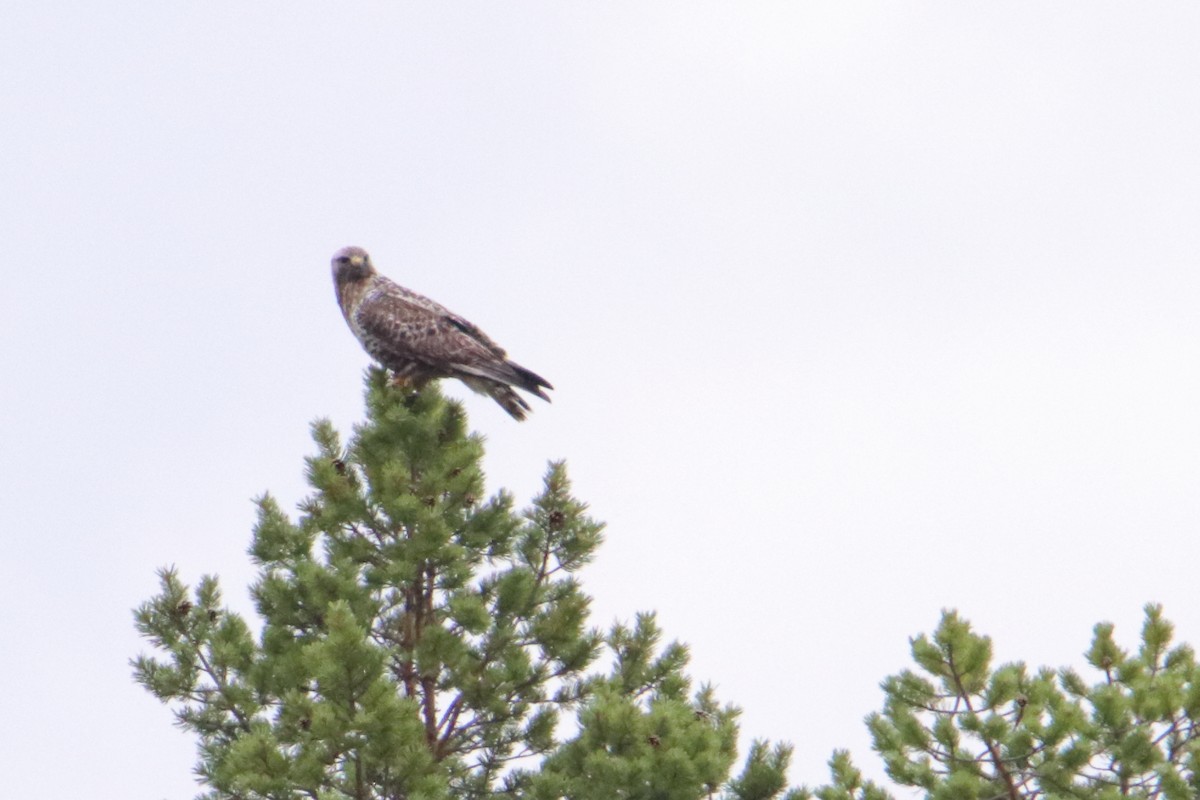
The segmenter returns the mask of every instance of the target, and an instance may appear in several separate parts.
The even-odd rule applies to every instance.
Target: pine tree
[[[913,638],[911,652],[917,667],[884,680],[885,708],[867,718],[876,751],[882,755],[888,775],[898,784],[923,790],[925,797],[941,800],[1115,800],[1122,797],[1149,800],[1195,800],[1200,794],[1200,668],[1189,645],[1172,646],[1173,628],[1157,605],[1148,605],[1138,650],[1128,653],[1116,644],[1111,623],[1097,624],[1086,658],[1098,677],[1092,684],[1072,668],[1030,670],[1021,662],[993,666],[991,639],[977,634],[953,611],[945,612],[933,635]],[[890,796],[876,785],[862,781],[846,753],[837,753],[833,763],[834,783],[815,792],[823,800],[880,800]]]
[[[564,463],[550,463],[542,491],[522,513],[504,491],[485,497],[482,439],[468,432],[464,410],[431,386],[413,394],[391,386],[382,371],[370,370],[367,379],[367,418],[345,445],[327,420],[313,423],[317,453],[306,460],[312,491],[294,522],[270,495],[259,497],[250,553],[260,571],[251,592],[259,618],[255,626],[223,606],[217,578],[204,577],[190,590],[173,568],[160,571],[161,591],[135,611],[136,625],[158,653],[133,660],[136,680],[175,710],[176,721],[198,739],[197,773],[208,798],[482,798],[500,795],[542,798],[701,798],[719,792],[738,800],[769,800],[783,793],[790,748],[755,742],[740,777],[728,780],[735,757],[737,708],[719,705],[708,686],[691,693],[685,646],[660,643],[661,634],[651,613],[603,634],[588,625],[588,600],[575,577],[601,544],[602,528],[571,493]],[[574,735],[560,739],[558,723],[574,710]],[[608,673],[588,672],[601,656],[612,662]]]

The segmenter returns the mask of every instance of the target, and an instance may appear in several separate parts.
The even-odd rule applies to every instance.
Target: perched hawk
[[[335,252],[332,261],[332,271],[338,302],[347,323],[366,351],[383,366],[392,371],[398,381],[419,386],[431,379],[450,377],[459,379],[476,392],[493,397],[514,419],[523,420],[531,407],[512,387],[516,387],[549,401],[549,396],[542,390],[553,388],[545,379],[507,359],[505,352],[477,327],[432,300],[398,285],[376,271],[366,251],[358,247],[347,247]]]

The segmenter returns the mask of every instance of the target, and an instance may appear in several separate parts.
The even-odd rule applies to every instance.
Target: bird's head
[[[373,275],[375,271],[367,252],[360,247],[352,246],[340,249],[332,257],[332,272],[335,283],[339,285],[365,279]]]

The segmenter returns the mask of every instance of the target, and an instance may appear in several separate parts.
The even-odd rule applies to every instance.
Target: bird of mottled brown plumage
[[[508,359],[504,350],[473,324],[426,297],[400,286],[376,271],[366,251],[359,247],[347,247],[335,252],[332,261],[332,272],[339,306],[350,328],[369,355],[393,373],[398,382],[419,386],[432,379],[457,378],[475,391],[491,397],[518,421],[524,419],[531,406],[511,387],[520,388],[549,402],[549,396],[542,390],[553,388],[545,379]]]

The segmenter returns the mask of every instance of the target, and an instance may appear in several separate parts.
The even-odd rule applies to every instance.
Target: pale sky
[[[453,383],[487,442],[490,485],[530,499],[549,459],[567,458],[578,494],[608,526],[607,541],[583,578],[599,626],[654,608],[668,636],[691,644],[693,677],[744,709],[742,735],[795,743],[794,783],[821,783],[831,749],[848,746],[871,775],[881,774],[861,718],[882,704],[878,681],[908,665],[907,641],[952,606],[994,638],[999,659],[1079,666],[1096,621],[1114,620],[1122,643],[1134,644],[1146,601],[1162,601],[1184,640],[1200,643],[1197,576],[1200,491],[1200,7],[1193,3],[294,3],[7,2],[0,12],[0,235],[9,265],[0,303],[0,760],[6,797],[191,798],[194,742],[130,676],[127,659],[142,651],[129,611],[156,591],[155,568],[176,563],[188,581],[217,572],[232,606],[249,611],[251,497],[269,489],[291,508],[302,496],[309,421],[327,415],[344,431],[360,418],[364,355],[338,315],[329,276],[329,255],[348,243],[367,247],[382,272],[473,320],[558,389],[524,424]]]

